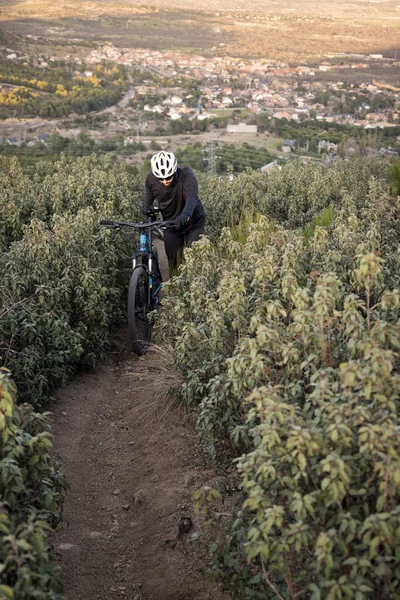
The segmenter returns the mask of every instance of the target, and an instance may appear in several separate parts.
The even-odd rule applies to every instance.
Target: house
[[[47,145],[47,143],[50,139],[50,134],[46,133],[42,133],[44,134],[38,134],[35,136],[36,140],[41,142],[46,145]]]
[[[273,114],[274,118],[281,119],[285,118],[285,119],[289,120],[292,119],[292,115],[285,111],[279,111]]]
[[[11,137],[7,138],[7,144],[12,145],[17,145],[17,146],[21,145],[24,141],[24,139],[20,137]]]
[[[156,105],[152,107],[151,111],[154,113],[160,114],[164,112],[164,111],[163,107],[159,104],[156,104]]]
[[[295,68],[295,71],[301,75],[304,74],[309,74],[312,69],[313,68],[304,65],[300,65]]]
[[[182,118],[182,116],[177,112],[173,110],[172,110],[168,113],[171,120],[178,120]]]
[[[260,105],[258,103],[250,102],[246,104],[247,107],[251,112],[259,114],[261,112],[263,112],[264,108]]]
[[[264,173],[268,173],[272,171],[272,170],[276,168],[281,169],[282,167],[275,161],[274,161],[265,165],[260,168],[260,171]]]
[[[321,139],[318,143],[318,151],[319,155],[322,151],[330,153],[336,153],[338,150],[338,144],[332,143],[328,141],[322,140]]]
[[[232,104],[233,103],[232,99],[227,96],[226,96],[222,98],[221,102],[223,106],[227,106]]]
[[[319,71],[326,72],[330,70],[332,66],[330,63],[326,62],[322,62],[319,66]]]
[[[309,113],[309,108],[306,106],[300,106],[295,108],[296,113],[298,113],[300,115],[304,115]]]
[[[276,106],[280,108],[287,108],[289,105],[289,100],[286,98],[281,97],[277,95],[275,95],[274,100],[274,106]]]
[[[296,141],[296,140],[285,139],[283,145],[290,148],[295,147]]]
[[[383,120],[384,115],[382,113],[376,112],[370,112],[365,115],[365,119],[369,122],[375,122]]]
[[[174,95],[172,95],[170,101],[171,105],[177,106],[181,104],[182,104],[183,101],[181,97]]]
[[[184,105],[183,105],[178,108],[180,115],[190,114],[194,112],[194,109],[191,108]]]

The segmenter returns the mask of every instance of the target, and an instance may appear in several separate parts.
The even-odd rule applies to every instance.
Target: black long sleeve
[[[158,205],[164,219],[171,220],[182,214],[187,217],[191,218],[193,225],[197,222],[205,219],[205,215],[203,206],[198,196],[198,183],[195,175],[191,168],[187,167],[178,167],[173,179],[172,183],[168,186],[163,185],[151,172],[147,175],[145,187],[145,197],[143,205],[143,210],[145,211],[152,207],[154,202]]]
[[[198,183],[196,178],[192,170],[188,170],[187,174],[183,181],[183,189],[184,197],[186,200],[182,213],[185,216],[192,218],[193,213],[199,200],[198,193]]]
[[[142,209],[143,214],[146,215],[149,210],[153,208],[154,198],[155,198],[147,178],[146,180],[145,189],[145,196]]]

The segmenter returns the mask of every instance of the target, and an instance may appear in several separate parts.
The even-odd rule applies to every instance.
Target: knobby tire
[[[148,275],[146,271],[143,267],[136,267],[131,276],[128,293],[128,327],[132,350],[139,356],[145,354],[147,351],[151,337],[152,325],[148,318],[147,314],[151,310],[148,304]]]

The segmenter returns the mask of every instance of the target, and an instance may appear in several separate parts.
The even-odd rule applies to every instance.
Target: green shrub
[[[396,193],[400,195],[400,162],[396,162],[398,163],[393,164],[390,170],[391,174],[392,184],[394,189],[394,193]]]
[[[15,401],[16,390],[7,373],[3,369],[0,373],[0,499],[0,598],[16,600],[38,599],[43,600],[62,600],[59,570],[51,561],[50,545],[47,535],[59,519],[58,509],[66,483],[54,462],[50,432],[49,415],[35,413],[31,406],[25,404],[16,406]]]
[[[37,404],[45,402],[54,388],[79,366],[92,366],[107,350],[110,330],[125,317],[125,298],[128,272],[123,269],[128,266],[134,240],[111,234],[98,226],[100,218],[136,219],[140,212],[140,184],[137,178],[130,175],[125,167],[92,157],[72,161],[64,158],[58,163],[47,164],[39,163],[34,172],[22,171],[14,159],[8,162],[9,171],[14,173],[7,183],[8,196],[4,196],[0,205],[0,215],[4,216],[3,225],[8,223],[0,268],[0,362],[11,370],[18,387],[20,398]],[[7,160],[2,166],[6,170]]]
[[[381,600],[400,596],[400,463],[399,456],[400,322],[398,230],[399,199],[388,196],[385,179],[371,176],[360,183],[358,178],[367,166],[360,163],[356,170],[344,165],[348,179],[338,172],[329,177],[343,177],[341,197],[324,204],[301,205],[313,222],[305,237],[304,222],[288,195],[272,207],[275,223],[260,216],[251,226],[240,220],[238,230],[223,230],[214,242],[205,237],[187,251],[178,275],[168,283],[160,330],[174,342],[176,362],[184,379],[182,394],[196,415],[198,429],[217,461],[237,460],[237,519],[220,519],[226,510],[211,506],[215,499],[202,499],[215,538],[211,547],[211,569],[236,599],[285,598]]]
[[[388,193],[388,173],[387,162],[374,160],[360,159],[349,162],[343,161],[334,166],[309,163],[304,164],[300,161],[290,161],[280,170],[276,169],[268,174],[251,171],[241,173],[232,180],[200,175],[200,195],[208,214],[207,233],[215,240],[224,226],[237,224],[242,213],[246,214],[252,211],[266,215],[270,219],[289,228],[304,228],[317,215],[326,209],[332,208],[336,212],[344,211],[349,215],[361,217],[364,209],[369,206],[369,199],[378,193],[381,197]]]

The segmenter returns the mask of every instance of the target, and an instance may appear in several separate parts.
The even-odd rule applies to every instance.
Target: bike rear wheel
[[[143,267],[136,267],[133,272],[130,280],[128,294],[128,323],[129,335],[133,351],[140,356],[147,352],[151,336],[152,325],[148,318],[148,313],[151,309],[149,306],[149,288],[148,275],[146,271]]]

